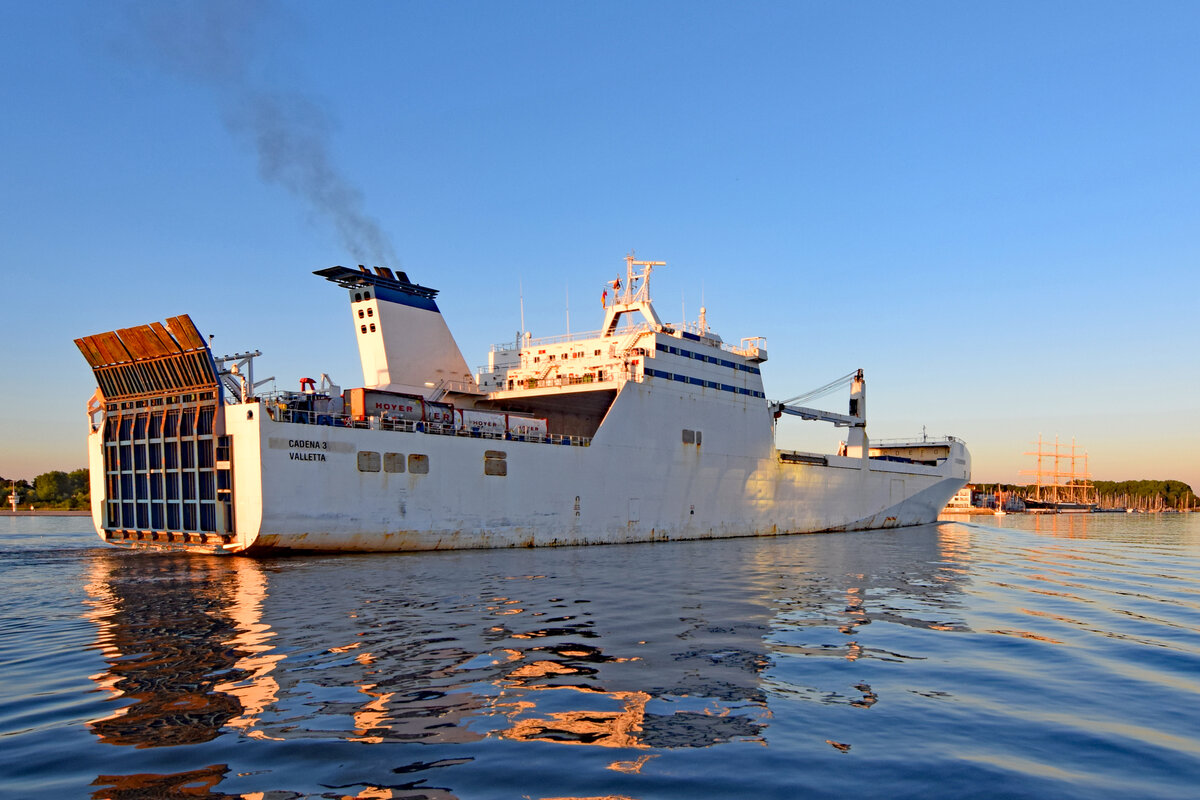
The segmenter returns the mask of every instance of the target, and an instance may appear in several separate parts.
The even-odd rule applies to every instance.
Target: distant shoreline
[[[18,516],[90,516],[92,511],[85,509],[19,509],[15,512],[10,509],[0,509],[0,516],[5,516],[9,517]]]

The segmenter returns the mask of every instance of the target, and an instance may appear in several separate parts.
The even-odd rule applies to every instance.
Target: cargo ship
[[[872,441],[867,436],[865,379],[861,369],[846,375],[847,414],[766,399],[762,377],[767,343],[757,336],[730,345],[706,325],[704,308],[697,323],[663,323],[648,291],[651,270],[663,264],[626,256],[624,276],[604,285],[602,328],[586,333],[536,339],[526,333],[490,350],[487,365],[472,374],[436,303],[437,292],[385,267],[331,267],[314,272],[345,292],[362,366],[363,386],[344,390],[326,376],[300,379],[298,390],[263,392],[253,373],[258,350],[217,357],[188,315],[76,339],[99,386],[88,404],[92,518],[102,540],[123,547],[215,553],[266,553],[284,551],[406,551],[643,542],[879,529],[929,523],[970,476],[970,454],[956,437]],[[785,416],[845,428],[845,439],[833,454],[777,448],[777,427]]]

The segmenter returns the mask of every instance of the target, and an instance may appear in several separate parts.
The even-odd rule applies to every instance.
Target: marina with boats
[[[1052,451],[1039,435],[1035,450],[1024,454],[1036,457],[1036,469],[1023,471],[1022,475],[1032,476],[1034,480],[1023,500],[1026,511],[1043,511],[1057,513],[1074,513],[1095,511],[1098,505],[1096,493],[1088,467],[1088,455],[1086,451],[1079,455],[1073,438],[1068,452],[1055,436]],[[1083,463],[1082,471],[1077,468],[1080,459]]]
[[[1021,471],[1021,475],[1032,477],[1032,482],[1025,484],[986,483],[964,486],[949,502],[942,513],[949,515],[987,514],[1001,516],[1010,513],[1050,514],[1065,513],[1171,513],[1197,511],[1196,498],[1189,485],[1178,481],[1126,481],[1122,482],[1094,481],[1088,467],[1089,453],[1079,450],[1073,438],[1069,446],[1056,437],[1053,443],[1043,441],[1039,434],[1035,449],[1024,454],[1036,457],[1036,469]]]

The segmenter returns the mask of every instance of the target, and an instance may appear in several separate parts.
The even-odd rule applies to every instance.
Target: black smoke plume
[[[281,186],[305,202],[316,215],[332,224],[349,253],[361,262],[399,265],[393,247],[375,219],[365,213],[363,195],[337,168],[330,155],[331,120],[317,102],[300,90],[267,86],[268,81],[255,75],[256,56],[288,30],[292,22],[268,0],[158,0],[126,7],[135,35],[127,46],[139,61],[151,63],[187,81],[212,89],[228,131],[254,148],[262,180]]]

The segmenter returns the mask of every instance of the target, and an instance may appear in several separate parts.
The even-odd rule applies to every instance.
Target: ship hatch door
[[[75,342],[91,366],[105,400],[103,436],[104,495],[102,505],[105,539],[130,543],[219,547],[233,540],[233,489],[230,437],[225,434],[223,396],[210,349],[187,315],[159,323],[84,337]]]

